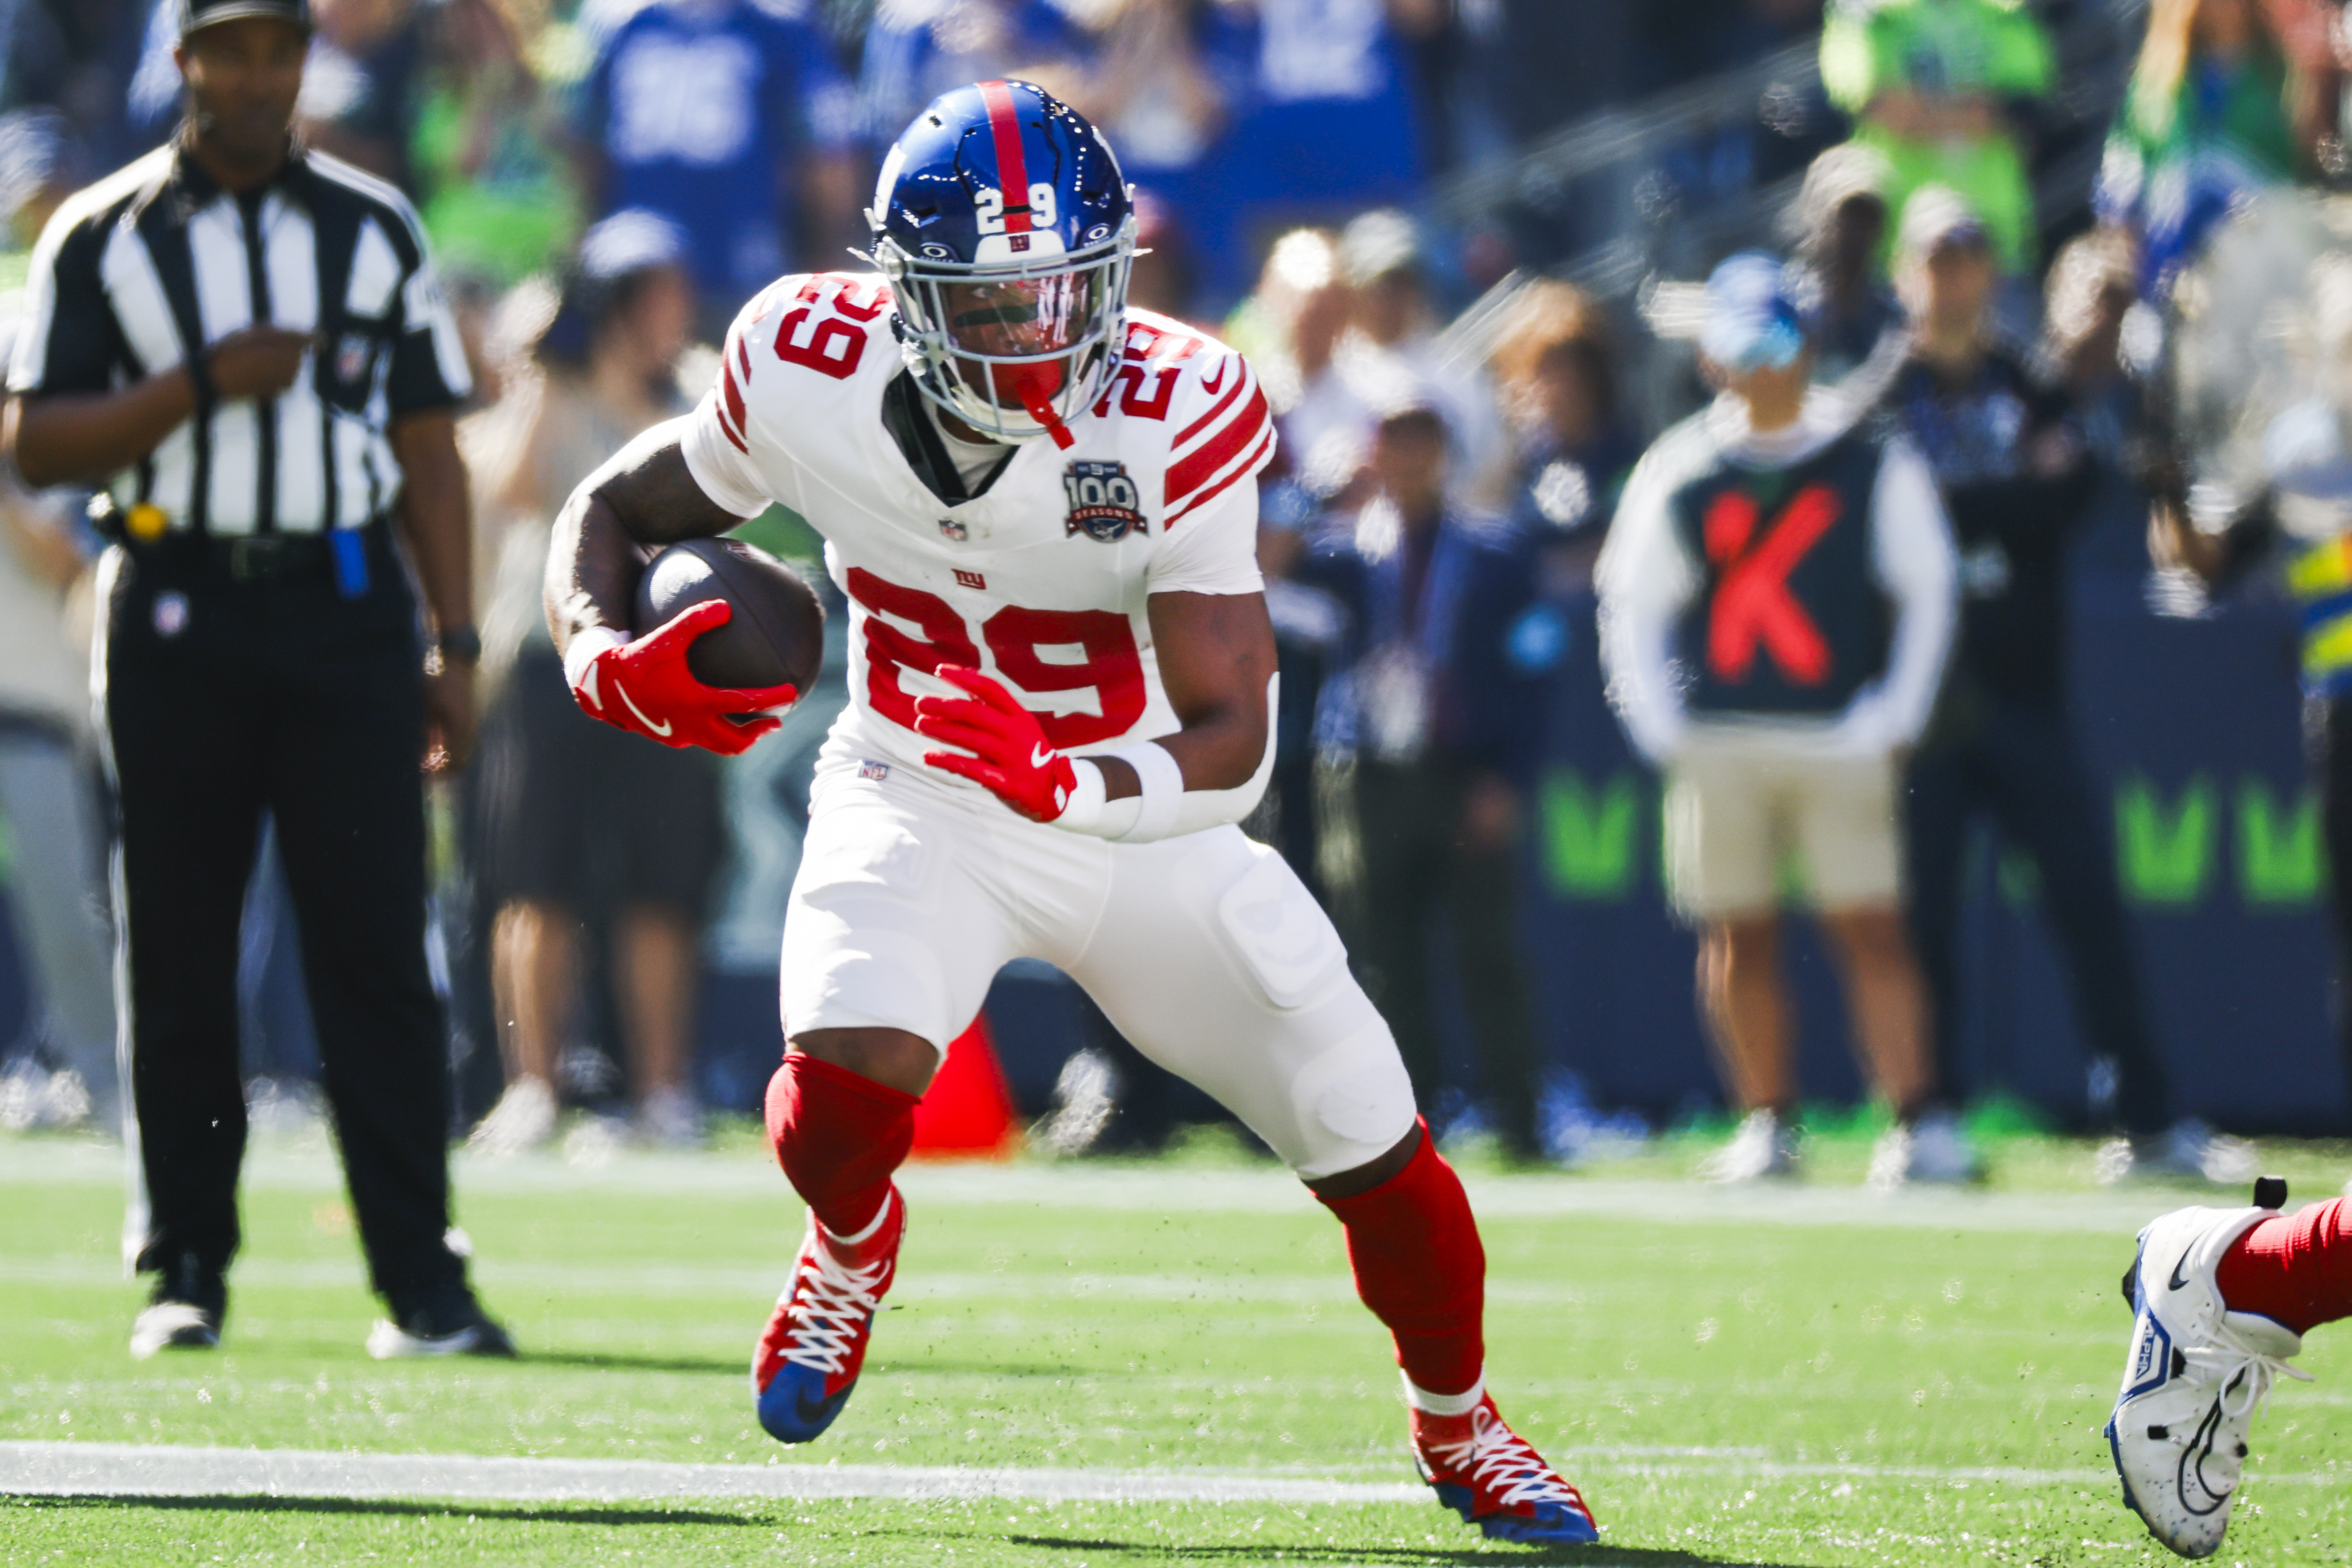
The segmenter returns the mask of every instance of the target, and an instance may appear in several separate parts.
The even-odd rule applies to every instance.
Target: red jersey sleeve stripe
[[[1191,497],[1165,517],[1162,526],[1163,533],[1171,529],[1183,517],[1216,497],[1239,480],[1257,471],[1271,457],[1274,434],[1269,428],[1245,460],[1219,480]]]
[[[730,361],[722,364],[720,412],[722,427],[736,445],[748,451],[742,434],[749,428],[744,401],[738,383],[733,361]]]
[[[1262,392],[1254,390],[1249,402],[1206,442],[1169,467],[1163,489],[1164,506],[1171,507],[1212,478],[1255,441],[1269,422],[1269,411]]]
[[[1255,379],[1245,368],[1234,361],[1228,361],[1228,371],[1232,375],[1233,382],[1209,410],[1178,434],[1171,444],[1175,448],[1181,448],[1203,430],[1215,422]]]
[[[1032,231],[1025,163],[1015,103],[1008,85],[1001,79],[978,83],[988,114],[1000,181],[1006,234],[1024,234]]]

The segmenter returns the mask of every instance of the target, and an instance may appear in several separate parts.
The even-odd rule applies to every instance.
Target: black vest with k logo
[[[1685,705],[1695,714],[1826,716],[1844,710],[1859,690],[1885,673],[1893,612],[1873,569],[1871,509],[1884,448],[1879,435],[1855,429],[1786,470],[1748,468],[1721,454],[1674,492],[1669,506],[1678,537],[1702,576],[1703,587],[1681,618],[1675,652],[1685,676]]]

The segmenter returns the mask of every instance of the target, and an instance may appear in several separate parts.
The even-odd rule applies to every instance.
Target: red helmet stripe
[[[1032,231],[1026,172],[1014,98],[1007,82],[992,79],[977,84],[987,109],[997,163],[1007,234],[1024,234]]]

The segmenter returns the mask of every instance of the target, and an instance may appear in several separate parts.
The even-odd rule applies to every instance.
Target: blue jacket
[[[1409,603],[1407,572],[1413,553],[1397,533],[1394,511],[1376,500],[1352,528],[1343,526],[1324,539],[1310,556],[1300,576],[1335,594],[1351,611],[1350,642],[1343,648],[1318,719],[1318,740],[1324,747],[1378,756],[1377,667],[1406,658],[1418,667],[1425,683],[1425,738],[1419,754],[1452,759],[1523,781],[1532,778],[1540,752],[1544,660],[1529,658],[1521,646],[1530,613],[1539,611],[1534,543],[1526,531],[1500,519],[1452,513],[1441,519],[1419,572],[1419,594]]]

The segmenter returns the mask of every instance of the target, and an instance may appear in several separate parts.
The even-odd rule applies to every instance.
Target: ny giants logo
[[[1136,487],[1120,462],[1077,460],[1068,464],[1064,483],[1070,507],[1066,521],[1066,537],[1082,532],[1098,542],[1114,543],[1145,528]]]
[[[1780,511],[1759,540],[1756,536],[1760,509],[1756,497],[1742,491],[1725,491],[1711,501],[1702,520],[1706,558],[1719,574],[1708,626],[1706,662],[1712,674],[1736,684],[1748,679],[1759,644],[1794,685],[1819,686],[1832,675],[1832,653],[1816,622],[1788,589],[1788,576],[1837,521],[1843,506],[1834,489],[1817,484],[1805,486]]]

